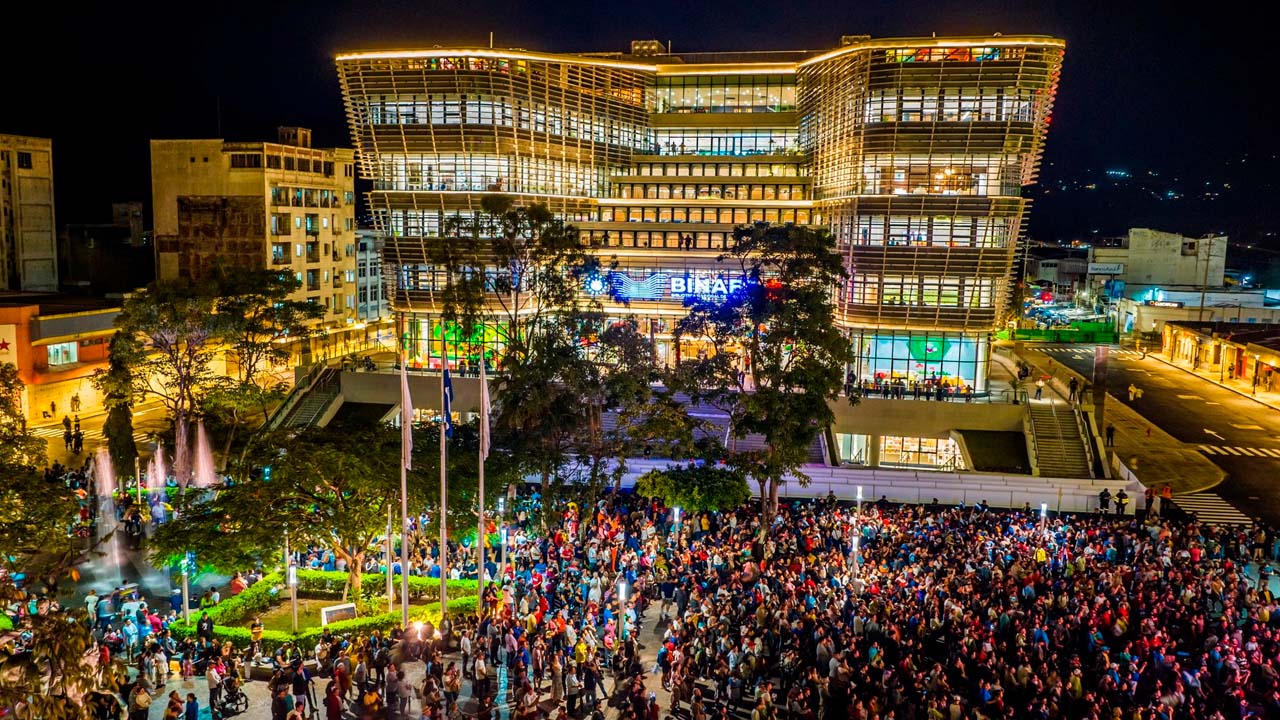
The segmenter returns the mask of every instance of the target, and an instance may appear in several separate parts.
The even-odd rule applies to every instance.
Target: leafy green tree
[[[666,469],[649,471],[636,480],[635,492],[642,497],[658,498],[666,507],[678,507],[688,513],[732,509],[748,501],[752,494],[746,477],[736,469],[703,464],[677,465]]]
[[[207,282],[196,283],[186,280],[156,283],[126,300],[115,322],[118,332],[130,339],[114,346],[118,361],[131,370],[135,398],[156,397],[161,401],[174,425],[175,440],[174,473],[185,488],[191,477],[190,427],[201,399],[212,389],[226,382],[226,378],[215,371],[214,363],[232,324],[230,316],[216,313],[217,287]]]
[[[117,332],[112,338],[108,347],[108,367],[95,371],[92,382],[102,395],[107,414],[103,427],[103,431],[116,476],[121,478],[133,475],[138,452],[133,435],[132,411],[134,402],[134,373],[127,360],[139,356],[138,337],[126,333]]]
[[[836,326],[831,292],[847,276],[829,233],[800,226],[757,224],[736,229],[732,246],[719,258],[726,271],[745,278],[744,286],[722,297],[688,299],[688,315],[675,326],[676,342],[692,338],[713,348],[705,357],[683,359],[687,367],[681,375],[691,396],[727,412],[732,425],[728,464],[759,484],[766,518],[775,512],[779,487],[789,473],[804,483],[808,480],[800,470],[815,439],[834,419],[828,402],[838,399],[844,367],[853,359],[851,344]],[[762,435],[766,443],[759,449],[739,449],[736,442],[750,434]]]
[[[398,503],[400,446],[399,433],[384,425],[363,428],[344,425],[274,433],[256,442],[235,482],[188,500],[181,508],[177,519],[159,528],[149,544],[153,559],[160,563],[188,551],[198,551],[201,560],[228,574],[280,555],[287,530],[292,547],[320,546],[347,563],[351,593],[359,598],[362,566],[376,539],[385,534],[389,504]],[[416,474],[410,487],[412,508],[422,506],[424,496]],[[250,473],[249,468],[268,468],[269,472]]]
[[[45,443],[27,429],[18,399],[24,389],[13,364],[0,365],[0,549],[0,603],[26,604],[28,597],[13,584],[12,576],[23,573],[31,589],[55,598],[60,584],[92,548],[85,549],[71,530],[78,521],[79,503],[74,491],[60,482],[46,482],[35,468],[45,462]],[[29,634],[26,653],[0,653],[0,708],[24,707],[20,719],[73,720],[84,716],[83,698],[89,693],[117,688],[120,668],[116,663],[100,668],[89,655],[94,643],[83,608],[62,609],[45,601],[38,604],[36,613],[23,616],[15,630]]]
[[[225,341],[235,360],[235,382],[216,388],[206,396],[205,409],[223,420],[225,427],[224,456],[229,454],[237,431],[247,424],[250,416],[259,415],[262,423],[267,421],[271,408],[287,395],[287,386],[273,372],[288,363],[291,347],[303,343],[315,333],[315,328],[324,315],[324,308],[317,303],[295,300],[290,297],[302,284],[292,273],[275,270],[247,270],[221,265],[212,275],[219,288],[214,310],[229,323],[224,329]]]
[[[599,311],[599,302],[583,301],[579,291],[583,277],[599,271],[600,263],[581,243],[577,229],[555,218],[545,205],[517,206],[509,196],[488,196],[483,201],[484,212],[475,222],[450,221],[442,238],[429,243],[429,257],[445,274],[440,292],[446,321],[458,324],[468,336],[479,326],[492,323],[504,331],[506,342],[494,380],[493,444],[505,448],[527,471],[540,476],[548,502],[562,481],[581,429],[589,423],[577,381],[593,374],[582,350],[587,316]]]
[[[13,363],[2,363],[0,367],[0,454],[0,461],[13,466],[32,466],[43,464],[46,458],[47,446],[44,440],[32,433],[27,426],[21,402],[24,391],[24,385],[19,376],[17,368]]]

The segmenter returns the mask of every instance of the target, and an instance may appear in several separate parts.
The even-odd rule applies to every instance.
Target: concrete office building
[[[295,297],[325,307],[325,323],[330,332],[317,342],[315,350],[339,352],[345,331],[356,322],[356,260],[354,154],[350,149],[312,149],[310,131],[304,128],[280,128],[279,142],[233,142],[217,139],[151,141],[153,207],[157,276],[161,281],[181,277],[197,278],[217,262],[248,268],[273,268],[293,273],[302,284]]]
[[[424,341],[438,335],[440,273],[430,264],[428,249],[448,217],[473,217],[487,194],[507,194],[524,203],[542,202],[582,230],[585,241],[619,263],[609,277],[588,279],[582,291],[602,295],[610,285],[631,301],[625,306],[605,302],[611,314],[637,319],[665,362],[700,352],[694,341],[675,348],[672,329],[688,294],[722,294],[741,282],[716,262],[738,225],[763,221],[829,227],[851,277],[846,286],[834,289],[838,320],[857,350],[854,371],[860,378],[932,379],[983,389],[986,384],[990,334],[1008,309],[1012,265],[1028,202],[1020,190],[1036,178],[1063,56],[1064,41],[1042,36],[875,39],[854,35],[828,51],[669,54],[657,41],[633,42],[629,53],[560,54],[474,47],[350,53],[336,59],[361,174],[374,184],[368,199],[379,230],[384,232],[392,309],[409,314],[415,364],[438,366],[440,347]]]
[[[55,239],[55,226],[52,153],[52,141],[44,138],[0,134],[0,290],[56,291],[58,287],[57,251]]]
[[[1098,240],[1090,250],[1090,273],[1096,284],[1112,281],[1113,295],[1141,299],[1150,299],[1139,296],[1152,289],[1169,288],[1222,288],[1224,284],[1228,238],[1224,236],[1192,238],[1173,233],[1144,228],[1131,228],[1126,236]],[[1123,283],[1123,287],[1116,286],[1117,281]]]

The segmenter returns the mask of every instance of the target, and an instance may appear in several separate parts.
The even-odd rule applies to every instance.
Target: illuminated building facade
[[[834,289],[839,320],[857,347],[859,378],[934,379],[984,388],[989,337],[1008,304],[1012,263],[1027,206],[1020,189],[1035,179],[1063,55],[1064,42],[1044,36],[878,39],[848,37],[834,51],[668,54],[659,42],[635,42],[628,53],[561,54],[482,48],[354,53],[336,60],[361,173],[374,183],[369,201],[380,230],[387,234],[385,257],[392,306],[422,321],[440,311],[427,245],[450,217],[471,218],[487,193],[511,194],[521,202],[542,202],[579,228],[598,253],[617,262],[614,273],[587,281],[584,292],[603,296],[610,285],[629,300],[609,310],[638,320],[664,360],[701,351],[697,346],[673,347],[671,330],[687,295],[725,293],[737,283],[716,261],[737,226],[761,221],[829,227],[851,275],[847,285]],[[417,363],[436,366],[439,360],[420,342]]]

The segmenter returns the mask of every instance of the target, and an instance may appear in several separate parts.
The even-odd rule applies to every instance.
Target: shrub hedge
[[[282,572],[272,572],[239,594],[224,600],[207,611],[214,624],[214,640],[229,641],[238,648],[247,647],[251,641],[250,630],[238,624],[288,598]],[[340,598],[347,581],[347,572],[300,570],[298,574],[298,591],[300,595],[324,598]],[[410,597],[416,599],[429,598],[435,601],[423,607],[410,608],[411,620],[440,622],[439,579],[409,576]],[[400,625],[401,612],[395,611],[330,623],[328,627],[334,634],[363,634],[379,630],[388,631]],[[449,580],[446,586],[450,595],[450,615],[475,613],[477,605],[477,582],[473,580]],[[322,627],[310,627],[295,635],[286,632],[265,630],[262,637],[263,652],[272,652],[282,643],[295,641],[309,647],[324,632]],[[170,630],[177,639],[196,636],[196,623],[202,611],[193,611],[190,625],[179,622],[170,625]],[[385,574],[371,573],[362,576],[362,587],[385,588]]]

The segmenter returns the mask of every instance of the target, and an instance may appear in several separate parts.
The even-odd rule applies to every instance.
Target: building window
[[[55,366],[71,364],[78,362],[78,344],[74,341],[48,345],[48,360],[50,366]]]
[[[17,164],[20,169],[32,169],[33,166],[32,161],[32,156],[30,152],[25,152],[19,151],[17,154]]]
[[[282,164],[280,155],[268,155],[266,159],[267,167],[273,169],[280,169]]]
[[[885,436],[880,439],[882,443],[880,464],[887,467],[924,468],[964,469],[964,464],[955,441],[950,438],[930,438]]]
[[[284,169],[291,171],[295,169],[295,158],[288,156],[284,157]]]
[[[233,153],[231,156],[231,168],[258,168],[262,167],[262,156],[257,153]]]

